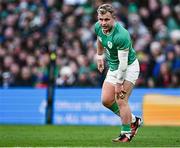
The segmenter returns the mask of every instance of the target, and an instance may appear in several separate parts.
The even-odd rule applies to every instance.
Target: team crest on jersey
[[[110,49],[112,48],[112,42],[108,41],[107,44]]]

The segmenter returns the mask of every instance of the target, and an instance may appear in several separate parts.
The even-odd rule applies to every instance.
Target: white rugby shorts
[[[136,81],[138,78],[140,71],[139,63],[137,59],[133,62],[133,63],[127,66],[127,69],[124,77],[125,77],[124,79],[128,81],[129,81],[135,85]],[[116,77],[118,70],[112,71],[108,70],[105,80],[105,82],[109,82],[110,83],[115,84],[117,83],[117,79]]]

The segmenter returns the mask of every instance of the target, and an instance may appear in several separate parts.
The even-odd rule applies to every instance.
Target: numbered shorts
[[[139,63],[137,59],[130,65],[128,65],[125,76],[124,75],[124,79],[131,82],[135,85],[136,81],[138,78],[140,71]],[[108,70],[105,80],[105,82],[110,82],[108,83],[116,84],[117,80],[116,76],[117,74],[117,70],[113,71]]]

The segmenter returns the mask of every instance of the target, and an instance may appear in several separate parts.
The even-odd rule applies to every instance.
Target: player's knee
[[[102,98],[101,100],[102,104],[106,107],[108,107],[112,104],[110,100],[107,98]]]

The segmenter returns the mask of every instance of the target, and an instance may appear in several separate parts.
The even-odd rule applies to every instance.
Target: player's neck
[[[109,34],[111,31],[113,27],[113,25],[110,29],[105,31],[106,30],[102,31],[106,34]]]

